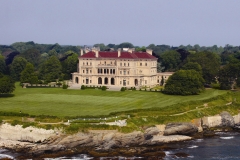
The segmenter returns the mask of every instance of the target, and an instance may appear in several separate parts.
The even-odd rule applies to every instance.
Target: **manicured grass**
[[[188,101],[192,101],[208,99],[212,97],[226,93],[226,91],[217,90],[211,89],[207,90],[200,95],[188,96],[175,96],[165,95],[159,92],[135,91],[115,92],[117,91],[104,91],[95,89],[77,90],[67,90],[59,88],[21,88],[17,83],[16,88],[13,94],[16,96],[12,97],[0,97],[0,111],[13,112],[18,112],[27,113],[31,115],[50,115],[62,117],[67,116],[84,116],[89,115],[93,116],[102,115],[107,115],[112,112],[127,111],[127,110],[140,109],[152,108],[153,107],[164,108],[171,105],[180,103]]]

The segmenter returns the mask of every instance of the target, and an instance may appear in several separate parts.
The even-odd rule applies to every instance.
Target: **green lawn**
[[[112,112],[124,111],[128,110],[137,109],[141,109],[155,107],[163,108],[173,104],[180,103],[192,100],[201,100],[210,98],[219,95],[226,93],[226,91],[216,90],[211,89],[207,90],[200,95],[190,96],[175,96],[165,95],[159,92],[133,91],[118,92],[114,91],[103,91],[95,89],[79,90],[66,90],[59,88],[30,88],[24,89],[17,85],[16,84],[16,89],[14,92],[15,96],[7,98],[0,98],[0,111],[4,111],[19,112],[19,111],[33,115],[52,115],[61,117],[66,116],[73,116],[96,115],[106,115]]]

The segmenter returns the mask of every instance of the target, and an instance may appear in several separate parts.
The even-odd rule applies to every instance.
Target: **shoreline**
[[[226,112],[223,112],[219,115],[208,117],[204,117],[200,119],[193,120],[192,123],[170,123],[166,125],[158,125],[148,128],[144,132],[136,131],[126,134],[113,130],[91,130],[85,133],[81,132],[70,135],[65,134],[59,130],[48,130],[31,127],[23,128],[20,125],[12,126],[6,123],[0,125],[0,148],[4,148],[19,153],[27,153],[17,158],[31,158],[58,157],[62,155],[87,154],[91,156],[96,157],[123,155],[131,156],[152,157],[158,156],[162,157],[166,156],[164,150],[170,149],[171,143],[173,143],[214,136],[216,131],[238,131],[237,125],[240,121],[240,114],[233,116]]]

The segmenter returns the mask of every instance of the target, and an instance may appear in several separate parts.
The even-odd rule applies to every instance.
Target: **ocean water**
[[[174,144],[170,144],[175,148],[178,148],[169,151],[165,151],[166,155],[165,160],[171,160],[176,159],[183,160],[181,159],[191,160],[195,159],[200,160],[240,160],[240,133],[234,132],[229,133],[225,132],[218,132],[216,137],[202,139],[198,139],[184,142],[179,142]],[[80,154],[72,157],[61,157],[52,159],[48,158],[44,159],[47,160],[62,160],[60,159],[85,160],[93,159],[95,158],[84,154]],[[7,150],[0,149],[0,159],[4,158],[8,158],[13,159],[19,154],[10,152]],[[140,159],[145,159],[141,157],[124,157],[120,156],[118,157],[111,157],[114,159],[122,160],[129,159],[135,160]],[[177,153],[184,153],[188,155],[187,157],[182,158],[175,155]],[[111,159],[112,158],[110,157],[102,157],[101,160]]]
[[[187,159],[208,160],[239,160],[240,158],[240,134],[236,132],[226,133],[228,132],[219,132],[215,134],[219,135],[216,137],[201,139],[197,139],[195,140],[178,143],[174,146],[178,148],[178,149],[173,150],[169,151],[166,151],[166,155],[165,160],[180,159]],[[177,153],[185,153],[189,155],[187,158],[180,158],[173,155]]]

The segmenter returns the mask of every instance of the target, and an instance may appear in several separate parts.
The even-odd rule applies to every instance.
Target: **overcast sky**
[[[198,44],[202,46],[210,46],[214,45],[223,46],[230,44],[236,46],[240,46],[240,0],[0,0],[0,44],[11,44],[15,42],[22,42],[33,41],[36,43],[51,44],[58,43],[62,45],[89,45],[99,43],[103,43],[106,45],[110,43],[117,44],[124,42],[130,42],[136,45],[143,46],[147,46],[152,43],[155,44],[165,44],[173,46]]]

